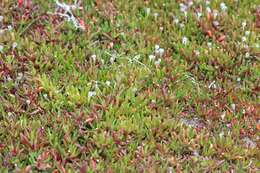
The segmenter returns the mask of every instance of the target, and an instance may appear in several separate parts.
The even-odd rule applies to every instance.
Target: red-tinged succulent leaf
[[[30,8],[30,0],[26,0],[26,8]]]
[[[260,7],[258,7],[256,11],[256,27],[259,28],[260,28]]]
[[[32,150],[33,148],[33,147],[26,136],[22,133],[20,133],[20,142],[24,145],[31,148]]]
[[[93,158],[91,161],[91,165],[93,170],[96,170],[97,166],[97,164],[95,160]]]
[[[47,163],[45,163],[37,162],[36,164],[36,168],[40,170],[46,170],[51,168],[51,165]]]
[[[85,122],[88,123],[92,123],[93,122],[95,118],[94,117],[90,117],[86,119]]]
[[[29,165],[27,166],[21,170],[21,173],[30,173],[32,170],[31,166]]]
[[[83,163],[80,169],[80,173],[86,173],[87,171],[87,163]]]
[[[51,165],[47,163],[44,163],[44,161],[48,159],[50,155],[50,152],[48,151],[46,151],[44,152],[38,156],[36,164],[37,169],[41,170],[45,170],[51,168]]]
[[[67,173],[64,167],[60,164],[57,165],[59,166],[57,166],[60,172],[63,173]]]
[[[46,151],[44,152],[37,157],[37,161],[42,161],[48,159],[49,155],[50,157],[50,152],[48,151]]]
[[[5,145],[1,143],[0,144],[0,152],[3,148],[4,150]]]
[[[18,6],[20,9],[23,5],[23,0],[18,0]]]

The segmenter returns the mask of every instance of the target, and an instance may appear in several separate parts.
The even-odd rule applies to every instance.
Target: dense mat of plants
[[[54,172],[70,173],[77,172],[169,172],[258,172],[260,165],[259,139],[260,125],[259,115],[260,67],[260,0],[135,0],[131,1],[121,0],[83,0],[76,5],[72,0],[56,2],[52,0],[41,1],[1,0],[0,5],[0,172]]]

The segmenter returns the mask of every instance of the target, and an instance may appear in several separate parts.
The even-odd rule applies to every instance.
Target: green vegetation
[[[50,172],[54,173],[95,172],[168,172],[258,172],[260,167],[259,133],[260,129],[260,62],[260,0],[174,0],[135,0],[131,1],[121,0],[82,0],[80,5],[71,11],[82,28],[78,30],[72,20],[66,20],[71,16],[62,16],[64,10],[56,6],[54,0],[39,1],[35,0],[28,5],[23,4],[17,5],[17,0],[0,0],[0,7],[0,172]],[[73,4],[73,0],[66,0],[65,4]]]

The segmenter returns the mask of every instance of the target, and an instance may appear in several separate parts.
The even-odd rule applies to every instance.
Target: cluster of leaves
[[[82,8],[76,9],[72,12],[86,25],[86,30],[79,31],[68,21],[53,12],[55,8],[55,1],[31,1],[28,6],[18,5],[16,1],[1,0],[0,8],[0,48],[0,172],[60,172],[64,173],[79,172],[209,172],[217,171],[222,172],[236,171],[257,172],[260,166],[259,134],[260,130],[259,110],[260,42],[260,9],[258,0],[219,1],[163,0],[148,1],[102,0],[86,0],[81,3]],[[72,4],[70,0],[65,3]]]

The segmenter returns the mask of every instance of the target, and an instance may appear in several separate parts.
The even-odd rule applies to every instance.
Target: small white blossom
[[[250,47],[246,44],[243,45],[245,49],[248,49]]]
[[[245,55],[246,58],[249,58],[250,57],[250,53],[248,51]]]
[[[18,44],[15,42],[12,44],[12,48],[15,49],[16,48]]]
[[[217,10],[213,10],[213,15],[214,19],[217,18],[218,14],[218,11]]]
[[[250,35],[250,31],[246,31],[245,34],[247,36],[249,36]]]
[[[4,33],[5,30],[4,29],[0,29],[0,35]]]
[[[88,98],[90,98],[96,95],[96,92],[94,91],[89,91],[88,94]]]
[[[236,105],[233,103],[232,105],[231,103],[231,108],[234,112],[236,108]]]
[[[224,132],[222,131],[223,132],[219,133],[219,137],[222,138],[224,136]]]
[[[202,17],[202,13],[200,12],[197,13],[197,18],[200,19],[198,18]]]
[[[11,25],[8,25],[7,27],[10,32],[13,28]]]
[[[187,12],[188,6],[182,3],[178,4],[180,5],[180,11],[183,12]]]
[[[0,22],[2,22],[4,17],[2,16],[0,16]]]
[[[111,83],[110,81],[106,81],[105,83],[108,87],[109,85],[110,87]]]
[[[0,52],[2,52],[4,48],[4,46],[2,45],[0,45]]]
[[[189,1],[188,4],[189,7],[193,5],[193,1]]]
[[[160,48],[160,46],[156,44],[155,46],[155,50],[159,50]]]
[[[159,60],[155,61],[155,65],[158,66],[160,65],[161,61],[161,59],[157,59]]]
[[[23,73],[18,73],[16,80],[17,78],[17,80],[21,80],[23,76]]]
[[[244,30],[247,24],[245,20],[243,23],[242,21],[242,26],[243,30]]]
[[[221,4],[220,2],[220,7],[222,11],[226,11],[227,9],[227,7],[225,3],[223,1]]]
[[[172,21],[177,25],[179,23],[179,19],[177,18],[176,18]]]
[[[163,56],[165,50],[162,48],[160,48],[159,51],[159,55],[162,56]]]
[[[220,26],[219,25],[219,22],[217,21],[213,21],[213,25],[216,27]]]
[[[164,28],[162,27],[159,28],[161,32],[162,32]]]
[[[26,102],[29,106],[31,102],[30,100],[26,100]]]
[[[257,48],[259,48],[260,47],[258,43],[256,43],[255,46]]]
[[[151,61],[155,60],[155,56],[154,55],[150,55],[148,56],[150,61]]]
[[[212,46],[212,42],[208,42],[207,45],[207,46],[211,48]]]
[[[94,53],[92,56],[91,54],[91,58],[95,64],[96,60],[96,55]]]
[[[226,114],[226,112],[223,112],[221,115],[222,120],[225,118]]]
[[[247,40],[246,37],[242,37],[242,42],[245,42]]]
[[[156,19],[157,19],[159,15],[158,13],[154,13],[155,20]]]
[[[12,115],[12,114],[13,113],[9,112],[7,113],[10,118]]]
[[[150,8],[146,8],[146,12],[148,16],[149,15],[151,11],[151,9]]]
[[[197,50],[194,51],[194,52],[196,56],[199,56],[200,54],[201,53]]]
[[[208,0],[205,2],[206,5],[210,5],[210,1]]]
[[[212,11],[210,7],[206,7],[206,11],[209,13],[213,12]]]
[[[182,44],[186,45],[188,41],[188,38],[184,36],[183,38],[182,36]]]
[[[115,54],[114,56],[113,54],[110,58],[110,63],[113,64],[116,58]]]

